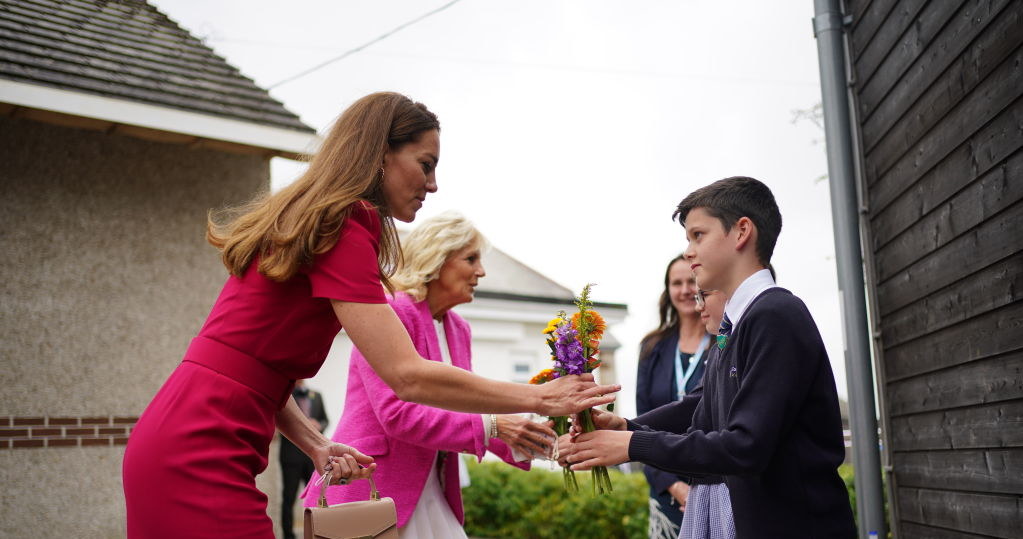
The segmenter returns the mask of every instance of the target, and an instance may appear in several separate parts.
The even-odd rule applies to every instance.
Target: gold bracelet
[[[498,438],[499,436],[497,418],[497,414],[490,414],[490,418],[491,422],[490,427],[489,438]]]

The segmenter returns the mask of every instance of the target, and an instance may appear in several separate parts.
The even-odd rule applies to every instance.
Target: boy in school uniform
[[[574,471],[635,460],[675,473],[697,477],[689,498],[680,538],[781,538],[855,538],[855,527],[845,487],[836,470],[844,458],[844,447],[835,381],[819,331],[803,302],[785,289],[776,286],[767,268],[781,227],[781,216],[771,192],[763,183],[748,177],[732,177],[710,184],[686,196],[673,216],[685,227],[689,245],[684,253],[702,290],[713,290],[727,298],[715,356],[705,372],[702,397],[696,405],[678,400],[630,421],[599,413],[599,431],[578,435],[564,452]]]

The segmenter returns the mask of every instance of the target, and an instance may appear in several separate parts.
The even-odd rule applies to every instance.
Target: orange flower
[[[553,380],[556,373],[553,369],[545,369],[541,371],[530,380],[528,383],[536,385],[545,383]]]
[[[592,329],[590,333],[591,338],[598,340],[602,338],[603,334],[606,329],[606,322],[598,312],[594,310],[587,310],[588,318]],[[572,321],[573,328],[578,330],[579,324],[580,313],[577,312],[573,314],[571,321]]]
[[[590,320],[593,325],[593,334],[595,334],[598,339],[602,337],[603,333],[606,329],[606,322],[598,312],[594,310],[589,311],[590,316]]]

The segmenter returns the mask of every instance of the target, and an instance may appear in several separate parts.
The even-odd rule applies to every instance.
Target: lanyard
[[[697,349],[696,353],[692,355],[687,369],[683,372],[681,357],[681,353],[677,346],[675,348],[675,367],[677,387],[677,395],[680,400],[685,394],[685,388],[688,381],[694,373],[699,362],[710,341],[710,334],[704,334]]]

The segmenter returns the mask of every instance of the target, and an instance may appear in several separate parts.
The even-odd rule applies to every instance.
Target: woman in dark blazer
[[[664,288],[659,301],[660,326],[642,339],[638,370],[636,392],[637,414],[643,414],[662,405],[678,400],[684,395],[693,391],[701,382],[712,337],[706,331],[697,311],[694,296],[698,290],[688,262],[680,255],[670,261],[666,270]],[[651,538],[676,538],[681,523],[689,488],[686,478],[646,466],[644,472],[650,487],[650,525],[649,534]]]

